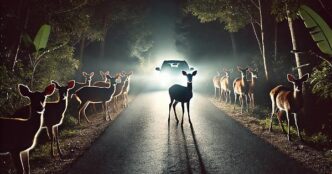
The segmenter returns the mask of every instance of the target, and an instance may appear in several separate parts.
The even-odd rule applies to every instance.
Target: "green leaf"
[[[328,24],[324,21],[324,19],[313,10],[309,7],[305,5],[301,5],[299,9],[299,15],[304,22],[305,26],[309,29],[311,37],[316,43],[319,48],[322,52],[331,56],[332,54],[332,31]]]
[[[45,24],[41,26],[34,39],[34,42],[33,42],[37,51],[39,51],[41,49],[45,49],[47,45],[48,40],[50,33],[51,28],[50,25]]]

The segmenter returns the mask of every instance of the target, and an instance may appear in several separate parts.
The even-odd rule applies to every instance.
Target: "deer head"
[[[309,74],[308,73],[302,76],[302,77],[298,79],[292,75],[291,74],[287,74],[287,80],[292,83],[293,83],[294,91],[297,92],[301,92],[302,90],[303,83],[307,81],[309,77]]]
[[[31,92],[28,86],[21,84],[18,85],[19,92],[21,96],[29,98],[31,103],[31,108],[33,108],[37,110],[38,112],[42,112],[45,106],[46,97],[52,95],[55,89],[55,85],[53,84],[48,85],[44,90],[43,92],[37,92],[39,91],[33,92]]]
[[[257,68],[255,69],[249,68],[248,71],[251,75],[252,78],[258,78],[258,69]]]
[[[197,70],[195,71],[191,74],[186,72],[187,71],[182,71],[182,74],[187,77],[187,79],[188,83],[192,83],[192,77],[196,75],[197,74]]]
[[[68,92],[69,90],[74,88],[75,86],[75,80],[73,80],[69,81],[67,86],[63,86],[59,85],[59,83],[53,80],[50,82],[53,83],[55,85],[56,89],[60,90],[59,91],[59,94],[60,100],[65,100],[67,98],[68,94]]]

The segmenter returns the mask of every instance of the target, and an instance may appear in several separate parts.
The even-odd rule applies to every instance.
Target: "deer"
[[[127,79],[125,82],[125,83],[122,88],[122,94],[121,94],[123,98],[123,107],[127,107],[128,105],[128,94],[130,90],[131,82],[131,77],[133,74],[133,72],[131,71],[128,73],[126,73]]]
[[[221,92],[220,81],[222,77],[220,73],[220,72],[217,71],[217,75],[214,76],[212,80],[214,87],[214,97],[216,100],[218,96],[217,95],[217,91],[219,91],[219,100],[221,100]]]
[[[170,101],[171,99],[169,106],[169,114],[168,121],[170,121],[170,111],[173,104],[173,107],[175,118],[178,124],[179,121],[177,117],[176,111],[175,109],[178,102],[181,102],[182,112],[182,118],[181,125],[183,125],[184,115],[184,103],[186,103],[187,107],[188,118],[190,123],[191,123],[190,116],[190,101],[193,96],[192,87],[192,83],[193,75],[194,77],[197,73],[197,71],[195,71],[191,74],[186,72],[187,71],[182,71],[182,74],[187,77],[187,86],[184,86],[176,84],[170,87],[168,91],[169,91]],[[174,105],[173,103],[174,101]]]
[[[245,100],[247,109],[248,112],[248,97],[249,87],[249,83],[247,79],[246,72],[249,69],[247,68],[242,69],[242,68],[238,66],[237,68],[238,70],[241,74],[241,78],[236,78],[233,82],[233,90],[235,98],[234,101],[234,110],[235,108],[235,107],[237,99],[237,95],[239,95],[239,99],[241,107],[241,115],[243,112],[243,107],[244,101],[242,100]],[[243,99],[244,98],[246,99]]]
[[[92,77],[94,76],[94,72],[92,72],[89,74],[85,72],[82,72],[83,77],[84,75],[85,81],[83,82],[75,82],[75,87],[70,91],[70,95],[72,99],[74,93],[79,89],[84,86],[91,86]]]
[[[248,80],[249,86],[248,97],[249,95],[249,102],[252,108],[256,107],[255,106],[254,93],[255,93],[256,79],[258,78],[257,73],[258,75],[258,71],[257,67],[254,71],[252,68],[249,68],[248,71],[251,75],[251,80]]]
[[[30,91],[29,87],[19,83],[18,87],[20,95],[30,99],[30,112],[27,112],[28,116],[23,116],[29,119],[15,118],[8,118],[0,117],[0,153],[10,153],[14,162],[18,174],[19,173],[30,173],[29,152],[35,147],[37,142],[37,138],[41,130],[44,120],[44,113],[46,100],[48,96],[52,95],[55,89],[54,84],[51,84],[46,87],[43,92],[36,91],[34,92]]]
[[[58,127],[62,124],[68,104],[68,101],[69,91],[74,88],[75,84],[75,80],[70,80],[72,81],[69,81],[67,86],[60,86],[58,82],[54,81],[50,82],[55,85],[55,87],[59,92],[59,97],[58,101],[54,102],[47,102],[45,106],[44,117],[44,123],[42,128],[46,128],[48,137],[51,141],[51,154],[54,158],[55,156],[53,146],[56,141],[57,145],[57,148],[60,158],[64,157],[59,146],[59,138]],[[23,107],[14,113],[13,116],[17,116],[24,115],[30,113],[30,109],[29,105]]]
[[[113,98],[114,93],[116,89],[116,79],[120,78],[117,74],[114,78],[109,75],[106,75],[106,76],[109,80],[109,86],[107,87],[87,86],[83,87],[76,91],[74,95],[79,103],[80,103],[80,105],[78,109],[78,124],[82,124],[80,122],[80,118],[82,111],[85,118],[88,123],[91,123],[87,117],[85,113],[85,111],[87,107],[90,103],[102,103],[104,106],[104,111],[106,116],[105,119],[107,121],[111,120],[111,116],[108,113],[107,105]]]
[[[106,87],[110,86],[108,85],[110,84],[106,81],[108,80],[106,76],[107,75],[111,74],[110,73],[109,71],[103,72],[104,71],[100,71],[100,76],[101,74],[102,80],[100,81],[95,81],[93,84],[93,86]],[[93,108],[95,112],[97,112],[96,105],[97,104],[93,104]],[[103,110],[105,109],[103,108],[102,108]]]
[[[225,94],[225,102],[227,103],[229,98],[229,102],[231,102],[231,86],[229,82],[229,75],[232,70],[232,69],[227,70],[227,69],[224,68],[223,70],[225,74],[220,80],[220,95],[223,96],[221,95]]]
[[[280,85],[274,88],[270,91],[270,96],[272,104],[271,120],[270,125],[269,131],[272,131],[272,119],[275,112],[275,111],[279,110],[278,116],[278,120],[279,124],[282,129],[282,130],[285,134],[285,130],[282,124],[282,120],[281,119],[282,115],[282,111],[286,112],[286,116],[288,125],[287,137],[289,142],[291,140],[290,133],[290,123],[289,114],[293,114],[294,115],[294,119],[297,130],[298,137],[302,140],[302,137],[299,130],[298,119],[298,114],[300,110],[301,110],[303,106],[303,102],[302,89],[303,83],[307,81],[309,77],[308,73],[298,79],[292,75],[291,74],[287,74],[287,80],[293,84],[293,90],[288,89],[284,86]]]
[[[128,79],[128,75],[124,72],[122,72],[120,76],[119,74],[120,78],[119,83],[117,83],[116,90],[115,90],[113,98],[114,98],[114,103],[113,107],[114,111],[117,111],[118,109],[118,103],[122,95],[124,89],[124,85],[127,83]]]

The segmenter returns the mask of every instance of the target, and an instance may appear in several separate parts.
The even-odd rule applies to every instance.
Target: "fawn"
[[[123,98],[123,107],[127,107],[128,105],[128,94],[130,90],[131,77],[133,74],[132,70],[131,72],[127,73],[126,72],[127,80],[126,79],[125,83],[122,88],[122,94],[121,94]]]
[[[258,75],[258,70],[257,68],[254,70],[250,68],[249,67],[248,71],[251,75],[251,80],[248,80],[249,86],[248,97],[249,95],[249,101],[252,108],[256,107],[255,106],[254,94],[255,90],[256,80],[258,78],[257,73]]]
[[[61,159],[63,155],[59,146],[59,138],[58,127],[62,124],[68,104],[68,94],[70,90],[74,88],[75,84],[74,80],[71,81],[69,81],[67,86],[60,86],[56,81],[52,81],[56,88],[59,92],[59,100],[56,102],[47,102],[45,106],[44,117],[44,121],[43,128],[46,128],[48,137],[50,138],[51,142],[51,154],[54,158],[55,156],[53,146],[53,145],[56,140],[57,145],[57,149]],[[28,114],[30,111],[30,107],[28,106],[24,106],[13,114],[13,116],[19,116],[24,114]]]
[[[249,69],[247,68],[242,69],[242,68],[238,66],[237,68],[238,70],[241,74],[241,78],[236,78],[233,83],[234,97],[235,95],[234,104],[234,110],[235,108],[237,97],[237,95],[239,95],[239,99],[241,107],[241,114],[243,113],[243,109],[244,99],[242,98],[246,98],[245,99],[247,110],[248,112],[248,97],[249,87],[249,83],[246,76],[246,71]]]
[[[54,84],[48,85],[43,92],[33,92],[26,86],[22,84],[18,84],[18,88],[21,96],[26,97],[30,99],[30,112],[26,113],[29,114],[28,119],[14,118],[0,118],[0,153],[10,153],[14,161],[15,166],[18,173],[30,173],[29,156],[29,151],[35,147],[37,139],[44,121],[44,113],[46,98],[54,93],[55,88]]]
[[[298,136],[302,141],[302,137],[300,133],[298,123],[298,119],[297,115],[303,106],[303,102],[302,89],[303,83],[308,80],[309,76],[308,72],[307,74],[303,75],[301,78],[297,79],[292,75],[291,74],[287,74],[287,80],[293,84],[293,90],[291,90],[281,85],[278,86],[274,88],[270,91],[270,96],[272,104],[271,120],[269,129],[271,132],[272,128],[272,119],[275,112],[279,109],[278,119],[280,127],[281,127],[284,133],[285,133],[284,127],[283,127],[281,118],[282,114],[281,110],[282,111],[285,111],[288,124],[288,128],[287,137],[290,142],[290,125],[289,114],[293,113]],[[277,106],[277,109],[275,107]]]
[[[216,99],[218,98],[217,94],[218,92],[216,91],[219,91],[219,100],[221,100],[221,92],[220,81],[222,77],[220,73],[221,72],[217,72],[217,75],[213,77],[212,81],[214,86],[214,93],[215,91],[214,96],[215,100]]]
[[[75,92],[75,96],[80,105],[78,109],[78,124],[80,124],[80,119],[81,111],[89,124],[90,122],[85,114],[85,110],[90,103],[101,103],[104,105],[104,109],[106,116],[105,120],[106,118],[107,122],[111,117],[108,113],[108,109],[107,107],[108,103],[112,100],[114,92],[115,92],[116,88],[116,81],[119,77],[118,75],[114,77],[109,76],[111,75],[106,75],[106,76],[109,80],[110,86],[106,87],[86,86],[81,88]]]
[[[176,84],[170,87],[169,90],[169,94],[171,101],[169,105],[169,114],[168,121],[170,121],[170,112],[172,104],[173,104],[173,108],[176,120],[178,123],[178,119],[177,117],[175,108],[178,102],[181,102],[182,110],[182,118],[181,125],[183,125],[184,111],[184,103],[187,103],[187,109],[189,121],[191,124],[190,115],[190,101],[193,95],[192,88],[192,83],[193,75],[194,77],[197,73],[197,71],[195,71],[191,74],[187,73],[186,71],[182,71],[182,74],[187,77],[187,87]]]
[[[228,69],[223,69],[223,70],[225,74],[225,75],[221,77],[220,82],[220,96],[224,96],[222,95],[225,94],[225,102],[227,103],[229,98],[229,102],[231,102],[231,87],[229,81],[229,75],[232,70],[233,69],[226,70]]]

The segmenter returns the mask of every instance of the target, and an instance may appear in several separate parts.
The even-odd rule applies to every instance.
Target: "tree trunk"
[[[263,62],[265,73],[266,80],[269,80],[269,71],[267,63],[266,55],[265,40],[265,35],[264,31],[265,31],[264,25],[263,14],[262,0],[258,0],[259,10],[260,22],[261,34],[261,38],[262,54]]]
[[[251,25],[256,39],[258,44],[259,50],[262,56],[262,50],[261,41],[257,33],[256,27],[255,26],[253,22],[251,22]]]
[[[277,61],[278,51],[278,24],[279,23],[275,22],[274,31],[274,61]]]
[[[288,9],[287,12],[287,16],[288,24],[290,32],[293,50],[298,50],[297,43],[296,45],[296,40],[294,28],[293,21],[290,16],[289,13],[290,13]],[[301,65],[300,61],[300,57],[298,52],[295,51],[294,56],[295,54],[296,67],[299,67]],[[302,72],[301,68],[297,68],[298,72],[299,78],[302,77]]]
[[[84,54],[85,40],[86,40],[84,36],[81,40],[80,45],[80,50],[79,59],[81,66],[80,64],[79,72],[81,72],[83,65],[83,58]]]
[[[230,32],[230,36],[232,45],[233,57],[235,59],[237,59],[237,47],[235,37],[233,32]]]
[[[104,18],[104,22],[103,31],[104,37],[101,41],[100,48],[100,60],[102,60],[104,58],[105,54],[105,44],[107,36],[107,29],[108,31],[106,17]]]

